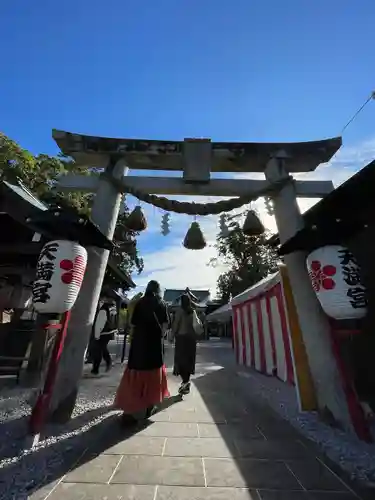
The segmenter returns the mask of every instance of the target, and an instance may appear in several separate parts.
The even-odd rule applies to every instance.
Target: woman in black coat
[[[131,322],[133,326],[133,330],[127,366],[117,391],[115,402],[116,407],[123,410],[124,415],[135,415],[141,412],[146,412],[146,416],[150,416],[155,405],[160,403],[165,398],[169,396],[166,373],[163,356],[163,326],[168,323],[167,308],[160,295],[160,284],[155,281],[150,281],[143,296],[137,303],[133,312]]]

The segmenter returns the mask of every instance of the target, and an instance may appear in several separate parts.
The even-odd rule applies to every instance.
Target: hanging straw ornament
[[[265,229],[261,221],[258,216],[254,210],[250,209],[247,214],[242,230],[245,235],[250,236],[258,236],[262,235],[265,231]]]
[[[127,228],[131,230],[131,231],[138,232],[144,231],[147,227],[147,221],[145,216],[142,210],[141,206],[136,206],[131,213],[124,222]]]
[[[163,236],[167,236],[170,232],[170,225],[169,227],[170,222],[169,220],[170,216],[169,213],[165,213],[162,217],[161,226],[161,233]]]
[[[206,247],[206,241],[200,227],[198,222],[193,222],[188,230],[183,242],[183,246],[188,249],[193,250],[198,250],[202,249]]]

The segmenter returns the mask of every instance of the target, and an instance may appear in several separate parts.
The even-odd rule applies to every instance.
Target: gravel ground
[[[111,407],[115,388],[97,382],[108,382],[108,378],[84,381],[76,406],[72,420],[65,426],[49,426],[46,433],[36,446],[32,447],[31,439],[26,436],[27,423],[30,407],[27,402],[30,392],[22,390],[15,395],[15,389],[2,393],[0,408],[1,435],[0,442],[0,499],[12,499],[19,500],[24,499],[41,484],[51,482],[62,474],[66,472],[66,467],[74,461],[79,459],[89,444],[95,431],[97,439],[98,433],[105,430],[105,420],[110,421],[114,413]]]
[[[106,426],[114,422],[112,417],[117,414],[112,410],[113,396],[123,371],[123,366],[116,364],[110,373],[93,379],[89,374],[91,366],[85,366],[85,372],[73,416],[69,424],[48,426],[37,446],[32,447],[31,438],[27,436],[27,424],[30,412],[29,400],[33,394],[33,390],[16,387],[6,389],[2,388],[0,396],[0,500],[26,500],[42,484],[51,483],[65,473],[70,464],[80,458],[94,437],[98,440],[98,433],[105,432]],[[114,342],[111,351],[115,353],[117,349]]]

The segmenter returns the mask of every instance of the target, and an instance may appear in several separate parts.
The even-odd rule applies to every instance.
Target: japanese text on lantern
[[[56,242],[52,242],[44,246],[39,257],[36,269],[36,278],[33,284],[32,290],[34,303],[41,303],[45,304],[50,298],[49,291],[52,286],[50,282],[54,272],[55,267],[56,253],[58,249],[58,245]]]
[[[353,254],[347,249],[343,249],[338,251],[341,268],[344,282],[348,285],[347,296],[351,305],[354,309],[365,308],[368,306],[365,287],[361,283],[361,279],[359,266]]]

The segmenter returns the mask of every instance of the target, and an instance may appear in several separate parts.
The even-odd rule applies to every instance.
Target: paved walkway
[[[348,484],[331,470],[304,439],[290,426],[258,401],[253,401],[245,394],[235,369],[228,361],[232,359],[230,344],[212,341],[199,347],[197,373],[191,393],[182,402],[174,398],[146,424],[126,432],[118,426],[118,416],[110,417],[105,428],[75,466],[51,489],[52,485],[37,494],[39,498],[74,500],[123,500],[301,500],[341,500],[359,498]],[[172,395],[177,393],[177,380],[170,374],[170,388]]]

